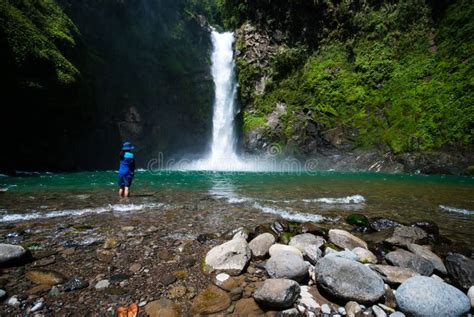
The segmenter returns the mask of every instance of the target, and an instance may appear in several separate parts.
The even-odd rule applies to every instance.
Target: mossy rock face
[[[352,225],[359,226],[369,226],[369,219],[365,216],[361,214],[354,213],[346,217],[346,222]]]
[[[290,242],[291,239],[295,234],[291,232],[284,232],[280,234],[279,238],[279,242],[286,245]]]

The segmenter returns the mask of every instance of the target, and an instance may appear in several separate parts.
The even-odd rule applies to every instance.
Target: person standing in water
[[[120,153],[120,157],[119,180],[119,188],[120,186],[119,193],[120,197],[129,197],[130,193],[130,189],[134,177],[135,167],[135,157],[133,153],[134,147],[130,142],[125,142]]]

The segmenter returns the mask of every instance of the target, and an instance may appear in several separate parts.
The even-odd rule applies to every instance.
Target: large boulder
[[[451,276],[453,276],[457,284],[463,288],[467,289],[473,285],[474,285],[474,260],[470,259],[463,255],[459,254],[453,254],[446,257],[445,262],[447,270]]]
[[[408,244],[408,249],[415,254],[420,256],[425,259],[429,261],[433,264],[434,268],[434,269],[443,274],[447,274],[447,270],[443,262],[440,257],[437,256],[437,255],[427,248],[423,246],[415,244]]]
[[[272,278],[280,278],[291,279],[297,281],[301,281],[307,276],[308,272],[308,267],[301,257],[292,252],[279,252],[274,255],[266,262],[265,267],[269,276]]]
[[[380,299],[385,294],[384,286],[384,282],[379,275],[366,266],[358,262],[338,257],[326,257],[319,260],[316,266],[317,282],[323,289],[333,296],[341,300],[349,301],[353,300],[362,303],[373,303]]]
[[[325,241],[325,239],[319,236],[316,236],[310,233],[303,233],[292,237],[288,245],[291,246],[295,247],[301,251],[302,252],[304,252],[305,247],[310,246],[314,246],[318,248],[319,248],[324,245]]]
[[[26,251],[22,246],[7,244],[0,244],[0,266],[4,266],[14,262],[18,261],[26,255]]]
[[[351,251],[357,256],[359,262],[364,263],[369,263],[376,264],[377,262],[377,257],[370,251],[366,249],[359,247],[355,248]]]
[[[385,265],[370,265],[370,268],[380,274],[386,283],[391,284],[400,284],[404,282],[408,279],[414,276],[419,276],[420,274],[410,269],[395,266]]]
[[[385,257],[386,261],[391,264],[397,266],[410,269],[422,275],[428,276],[433,273],[434,267],[432,263],[424,258],[413,253],[409,252],[405,250],[400,249],[395,251],[389,252]]]
[[[468,297],[462,292],[456,288],[448,284],[429,277],[417,276],[409,279],[399,286],[396,293],[396,299],[399,309],[409,316],[460,316],[468,312],[471,306]]]
[[[328,232],[330,242],[331,242],[335,245],[343,249],[347,249],[346,248],[351,250],[357,247],[361,247],[367,249],[367,243],[361,239],[344,230],[337,229],[333,229]]]
[[[246,240],[242,238],[236,238],[213,248],[207,253],[205,260],[204,269],[207,274],[215,271],[227,273],[231,275],[239,275],[247,265],[251,258],[251,252]]]
[[[267,279],[259,289],[255,292],[253,296],[256,301],[260,304],[266,307],[273,308],[286,308],[291,307],[300,294],[300,287],[298,283],[292,280],[288,279]]]
[[[193,314],[211,314],[216,313],[228,308],[231,304],[231,298],[229,294],[216,286],[211,285],[193,299],[191,310]]]
[[[268,255],[270,247],[275,243],[275,238],[272,234],[268,233],[263,233],[254,238],[249,244],[249,247],[251,251],[254,258],[263,258]]]
[[[426,232],[422,229],[418,227],[399,226],[394,229],[392,236],[385,240],[385,242],[391,245],[397,246],[406,247],[410,244],[425,244],[428,236]]]

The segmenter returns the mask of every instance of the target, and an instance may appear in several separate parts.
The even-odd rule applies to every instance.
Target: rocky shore
[[[191,224],[174,233],[169,227],[173,221],[186,222],[185,218],[175,220],[170,212],[159,219],[154,216],[139,214],[122,217],[106,215],[81,218],[68,225],[55,221],[3,225],[0,229],[4,244],[0,244],[0,296],[3,302],[0,308],[1,316],[116,316],[118,308],[134,303],[139,306],[138,316],[195,316],[199,315],[234,316],[465,316],[472,315],[474,302],[474,262],[472,255],[452,245],[440,234],[437,225],[426,220],[404,225],[389,219],[369,219],[357,213],[335,223],[296,223],[276,218],[253,228],[249,226],[234,229],[204,233],[203,228]],[[169,223],[162,221],[168,216]]]

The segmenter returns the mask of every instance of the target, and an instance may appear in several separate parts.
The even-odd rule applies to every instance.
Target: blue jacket
[[[119,172],[120,176],[134,176],[135,165],[135,161],[134,154],[130,152],[125,152],[124,155],[123,159],[120,160],[120,167]]]

